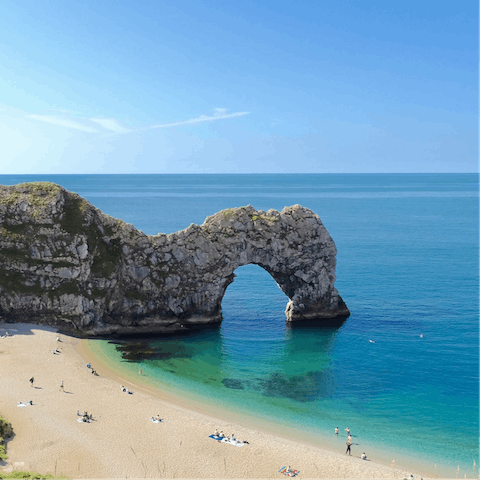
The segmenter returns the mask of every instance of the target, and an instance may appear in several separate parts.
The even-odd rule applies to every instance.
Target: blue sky
[[[0,137],[2,145],[0,173],[279,173],[478,172],[478,2],[357,0],[275,1],[143,1],[105,0],[101,1],[3,0],[0,20]]]

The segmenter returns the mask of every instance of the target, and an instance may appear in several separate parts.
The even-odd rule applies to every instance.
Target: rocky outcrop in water
[[[256,264],[268,271],[289,299],[286,311],[287,322],[309,319],[318,320],[347,317],[349,312],[334,286],[336,246],[316,214],[298,205],[286,207],[281,211],[257,211],[251,206],[225,210],[207,218],[201,226],[192,224],[183,231],[170,234],[146,235],[129,224],[104,214],[80,196],[52,183],[37,182],[12,186],[0,186],[0,316],[3,320],[45,323],[92,335],[115,333],[126,334],[146,332],[174,332],[195,325],[220,323],[221,319],[221,302],[227,287],[234,279],[234,269],[247,264]]]

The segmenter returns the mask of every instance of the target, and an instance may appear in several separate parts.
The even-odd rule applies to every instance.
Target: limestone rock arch
[[[164,333],[221,321],[221,303],[227,287],[234,280],[234,271],[242,265],[255,264],[268,271],[289,299],[286,311],[286,322],[348,318],[349,312],[334,286],[336,246],[318,216],[306,208],[296,205],[281,210],[257,211],[251,206],[223,210],[207,218],[201,226],[192,224],[184,230],[170,234],[147,235],[122,221],[106,215],[79,196],[51,183],[35,182],[8,187],[0,186],[0,318],[12,321],[23,321],[58,325],[91,335],[111,334]]]
[[[194,289],[209,301],[202,301],[200,305],[195,305],[195,310],[212,317],[219,317],[221,313],[221,303],[227,287],[234,279],[234,271],[241,266],[251,264],[258,265],[268,272],[289,299],[286,311],[286,320],[290,322],[298,320],[347,317],[350,313],[334,286],[336,259],[336,246],[318,216],[311,211],[299,205],[284,208],[281,213],[275,210],[259,211],[250,206],[225,210],[207,218],[201,227],[191,226],[185,232],[184,245],[188,246],[190,234],[203,239],[193,253],[193,258],[200,274],[196,275],[185,273]],[[174,233],[171,242],[178,243]],[[218,279],[212,282],[212,275]]]

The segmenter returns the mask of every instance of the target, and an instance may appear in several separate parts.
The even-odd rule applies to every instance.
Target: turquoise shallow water
[[[474,175],[244,175],[0,176],[2,185],[41,179],[54,181],[82,195],[107,214],[124,219],[149,234],[177,231],[222,209],[249,204],[264,210],[299,203],[317,212],[337,244],[337,287],[353,315],[338,329],[286,328],[283,315],[287,300],[270,276],[258,266],[241,266],[222,303],[224,319],[220,328],[179,337],[147,341],[155,355],[130,365],[132,369],[142,368],[152,381],[186,391],[215,404],[311,433],[338,451],[343,451],[345,439],[332,436],[334,426],[351,428],[356,444],[354,453],[368,452],[369,456],[414,467],[420,463],[433,472],[435,463],[439,474],[454,476],[473,476],[473,460],[478,464],[479,379],[478,272],[478,177]],[[104,343],[102,349],[126,366],[115,344]]]

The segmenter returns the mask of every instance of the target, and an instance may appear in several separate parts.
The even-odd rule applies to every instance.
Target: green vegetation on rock
[[[13,225],[4,223],[2,226],[2,234],[3,236],[12,235],[26,235],[27,231],[27,229],[32,225],[30,224],[24,223],[16,225]]]
[[[147,299],[146,295],[139,292],[135,290],[129,290],[125,292],[124,296],[128,298],[135,299],[143,301]]]
[[[25,285],[25,278],[22,273],[10,271],[0,275],[0,287],[2,287],[8,292],[28,294],[32,294],[40,297],[47,293],[49,297],[52,301],[54,297],[59,297],[64,294],[69,294],[80,295],[77,283],[73,282],[64,282],[57,288],[49,290],[42,288],[37,282],[32,285]]]
[[[258,219],[274,223],[278,221],[278,218],[273,216],[261,215],[253,215],[251,218],[254,222],[258,220]]]
[[[92,288],[90,298],[105,298],[107,293],[105,290],[98,289],[96,288]]]
[[[2,259],[12,262],[23,264],[27,264],[29,266],[33,266],[52,265],[53,268],[70,268],[76,266],[73,263],[62,260],[55,260],[49,261],[41,259],[32,258],[26,251],[13,248],[2,248],[0,251],[0,262]]]
[[[104,240],[97,237],[96,240],[96,248],[94,260],[91,269],[93,274],[107,278],[113,273],[121,257],[120,239],[112,239],[108,245]],[[93,240],[90,237],[89,240]]]
[[[13,471],[8,473],[0,473],[0,479],[36,479],[40,480],[45,479],[54,479],[53,475],[45,475],[34,472],[17,471]],[[56,477],[59,478],[65,478],[63,477]]]
[[[0,204],[7,205],[11,205],[15,204],[19,200],[20,196],[19,192],[15,191],[8,195],[4,195],[0,197]]]
[[[5,271],[0,277],[0,287],[3,287],[6,291],[18,293],[33,294],[38,296],[42,296],[46,291],[37,284],[30,286],[24,284],[25,278],[22,273],[9,271]]]
[[[87,201],[74,194],[69,194],[65,196],[65,203],[63,215],[59,222],[62,229],[72,235],[85,233],[84,222],[85,213],[87,209]]]
[[[12,425],[4,418],[0,416],[0,460],[4,460],[7,458],[6,454],[5,439],[12,437],[14,433]]]
[[[65,294],[69,294],[80,295],[80,294],[77,283],[73,282],[67,282],[60,284],[60,286],[59,287],[49,291],[48,293],[50,298],[57,297],[59,297]]]
[[[121,250],[119,238],[114,238],[107,243],[93,220],[89,225],[84,225],[85,221],[85,214],[87,210],[88,204],[85,200],[75,195],[70,194],[66,196],[65,207],[65,211],[60,221],[61,228],[72,235],[82,234],[86,235],[89,246],[89,251],[94,254],[94,259],[91,270],[95,275],[107,278],[113,273],[121,257]],[[112,237],[115,233],[113,226],[107,226],[105,229],[106,236]]]
[[[26,183],[18,185],[18,187],[27,187],[31,192],[29,199],[29,203],[35,206],[45,206],[58,194],[60,190],[59,186],[53,183],[49,182],[33,182],[31,183]]]

